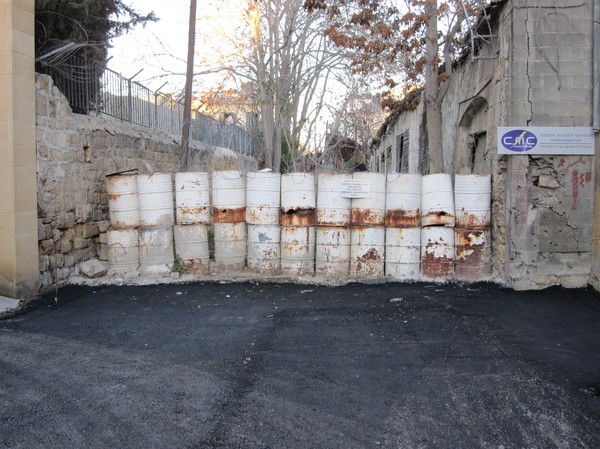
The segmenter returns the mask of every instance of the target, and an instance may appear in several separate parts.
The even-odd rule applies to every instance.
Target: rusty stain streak
[[[463,209],[456,217],[456,222],[455,226],[459,228],[475,230],[484,230],[490,228],[491,222],[489,216],[485,216],[481,214],[471,213]]]
[[[351,209],[351,225],[354,226],[380,225],[384,224],[385,219],[383,211],[379,210],[363,209]]]
[[[281,208],[281,224],[285,226],[310,226],[314,225],[315,219],[315,208],[301,209],[285,209]]]
[[[437,258],[433,252],[426,251],[422,259],[422,271],[425,276],[435,278],[450,277],[453,273],[454,267],[454,263],[453,259],[445,256]],[[434,246],[428,244],[427,247]]]
[[[456,241],[456,264],[455,268],[457,277],[464,279],[470,279],[474,280],[483,278],[489,275],[491,271],[491,248],[489,244],[489,231],[468,229],[455,229]]]
[[[386,210],[385,221],[385,227],[411,228],[420,227],[420,211],[421,210],[417,209],[413,211],[409,210],[396,209]]]
[[[246,216],[246,207],[242,207],[238,208],[213,208],[213,223],[238,223],[245,222]]]
[[[379,262],[381,261],[381,257],[378,251],[374,248],[369,248],[363,255],[358,257],[357,260],[361,261],[362,262]]]
[[[210,210],[209,206],[199,206],[193,207],[189,206],[185,206],[179,205],[176,209],[178,221],[182,223],[210,224]]]
[[[340,213],[340,211],[333,211],[329,209],[321,209],[317,208],[316,215],[316,219],[317,225],[331,227],[346,227],[350,225],[350,212],[348,209],[348,213]]]
[[[442,211],[429,211],[425,213],[422,217],[422,224],[427,226],[450,225],[454,225],[454,215],[446,211],[440,210]]]

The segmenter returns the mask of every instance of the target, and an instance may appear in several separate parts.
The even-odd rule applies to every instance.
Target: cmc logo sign
[[[520,153],[528,151],[534,148],[538,142],[536,135],[529,131],[525,130],[516,129],[507,132],[501,136],[501,143],[507,150]]]

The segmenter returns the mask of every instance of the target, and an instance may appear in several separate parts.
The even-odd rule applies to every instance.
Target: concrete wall
[[[27,298],[37,293],[39,273],[38,268],[36,210],[35,108],[34,67],[34,0],[0,0],[0,249],[0,295],[18,298]]]
[[[480,57],[467,59],[456,69],[443,104],[443,133],[445,166],[450,173],[491,173],[493,182],[492,199],[492,243],[494,270],[496,278],[517,289],[541,288],[555,284],[572,287],[581,286],[596,279],[592,274],[592,259],[595,159],[591,156],[498,156],[497,151],[497,126],[592,126],[593,73],[592,2],[565,1],[558,6],[545,1],[516,0],[506,3],[500,12],[493,38],[481,48]],[[420,112],[402,114],[397,122],[400,128],[412,120],[409,116]],[[481,140],[473,153],[473,135],[480,136]],[[418,142],[417,135],[413,133],[411,140]]]
[[[37,75],[36,95],[37,185],[37,231],[39,235],[39,269],[42,291],[66,282],[70,277],[79,273],[79,263],[95,257],[106,258],[104,234],[109,225],[108,204],[105,181],[106,174],[129,169],[137,169],[139,173],[168,172],[174,173],[179,170],[180,148],[173,136],[161,134],[146,128],[104,116],[86,116],[72,113],[67,101],[47,75]],[[191,170],[209,171],[213,168],[239,168],[246,171],[253,161],[239,157],[229,150],[212,148],[193,142]]]
[[[505,275],[509,283],[518,288],[535,288],[557,283],[568,286],[583,286],[590,280],[593,212],[593,156],[549,157],[511,156],[508,161],[509,174],[507,188],[507,250],[508,256]],[[512,11],[511,106],[508,126],[592,126],[593,73],[592,58],[593,45],[592,22],[593,2],[562,1],[559,6],[542,1],[514,0]]]

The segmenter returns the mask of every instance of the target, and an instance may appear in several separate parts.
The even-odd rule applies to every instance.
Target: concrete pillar
[[[596,132],[595,145],[594,178],[594,195],[593,228],[592,255],[592,272],[590,278],[590,283],[596,290],[600,290],[600,134]]]
[[[34,0],[0,0],[0,295],[16,298],[25,298],[33,296],[38,292],[39,271],[37,220],[35,97],[34,42]]]

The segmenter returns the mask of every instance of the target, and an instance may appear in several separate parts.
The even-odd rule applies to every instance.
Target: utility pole
[[[189,146],[190,134],[191,110],[193,73],[195,46],[195,34],[196,10],[197,0],[191,0],[190,5],[189,30],[188,35],[188,46],[187,65],[186,82],[184,104],[183,121],[181,143],[181,158],[180,167],[187,170],[190,159],[190,150]]]

